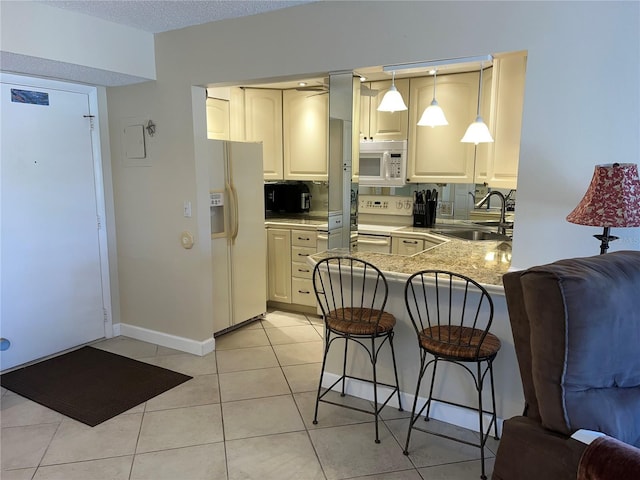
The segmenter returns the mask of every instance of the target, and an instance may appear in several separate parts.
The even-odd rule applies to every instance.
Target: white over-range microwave
[[[407,144],[407,140],[389,140],[387,141],[366,141],[360,142],[359,165],[359,185],[364,186],[375,186],[388,187],[401,186],[405,185],[406,176]]]

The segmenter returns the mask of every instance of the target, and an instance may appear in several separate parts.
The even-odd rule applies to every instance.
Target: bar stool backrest
[[[348,256],[333,256],[321,260],[316,264],[313,274],[313,284],[317,300],[324,317],[330,317],[346,321],[378,324],[383,313],[387,301],[388,291],[387,281],[382,272],[375,266],[368,262]]]
[[[452,353],[473,347],[476,359],[480,353],[480,348],[492,324],[494,309],[493,301],[485,288],[471,278],[451,272],[440,270],[422,270],[411,275],[405,285],[405,303],[420,343],[431,344],[435,341],[441,344],[450,345]],[[423,343],[420,340],[429,340]]]

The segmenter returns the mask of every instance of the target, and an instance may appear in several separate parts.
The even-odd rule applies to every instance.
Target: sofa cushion
[[[640,252],[616,252],[605,255],[564,260],[530,269],[521,275],[525,308],[530,323],[532,375],[542,424],[549,429],[568,434],[580,428],[600,431],[629,444],[640,446]]]

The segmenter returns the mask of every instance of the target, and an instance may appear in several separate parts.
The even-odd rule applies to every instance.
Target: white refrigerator
[[[211,224],[211,251],[213,279],[213,319],[214,333],[218,333],[246,321],[262,315],[266,312],[267,287],[266,282],[266,236],[264,218],[264,188],[262,150],[262,143],[248,143],[213,140],[208,140],[210,156],[209,171],[209,200]]]

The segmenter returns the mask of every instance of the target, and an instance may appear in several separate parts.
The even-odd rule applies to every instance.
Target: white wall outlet
[[[440,213],[441,216],[453,216],[454,209],[453,206],[453,202],[447,201],[441,201],[438,206]]]

